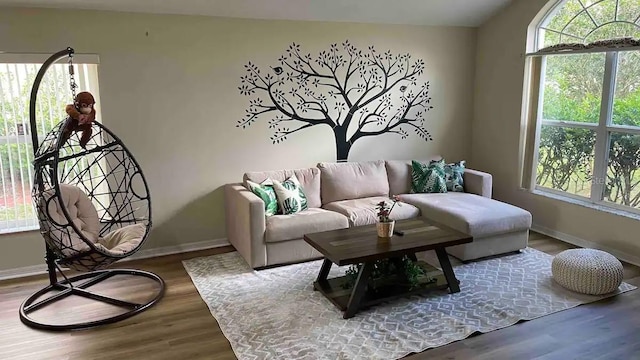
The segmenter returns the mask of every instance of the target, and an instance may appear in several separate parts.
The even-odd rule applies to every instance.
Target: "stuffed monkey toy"
[[[73,132],[81,132],[80,146],[84,149],[86,149],[86,145],[90,139],[92,134],[92,123],[95,119],[96,112],[94,106],[96,101],[90,92],[79,92],[74,100],[74,104],[67,105],[65,110],[69,117],[63,131],[63,143],[67,141]]]

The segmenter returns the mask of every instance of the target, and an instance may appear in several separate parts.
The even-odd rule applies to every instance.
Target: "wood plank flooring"
[[[117,359],[235,359],[233,351],[180,263],[185,259],[231,251],[231,246],[216,249],[122,263],[119,267],[137,268],[155,272],[166,281],[166,295],[156,307],[122,322],[90,330],[61,333],[53,333],[30,329],[21,323],[18,316],[19,305],[26,297],[46,284],[46,276],[41,276],[0,282],[0,359],[32,360],[47,359],[94,359],[98,360]],[[486,334],[479,335],[438,348],[407,357],[414,359],[640,359],[640,289],[598,302],[581,306]],[[529,246],[554,255],[573,246],[532,232]],[[94,304],[74,300],[72,312],[69,307],[59,306],[55,315],[70,321],[75,316],[98,316]],[[142,283],[132,284],[123,279],[110,284],[107,290],[122,295],[137,297],[152,289],[151,285]],[[625,281],[640,286],[640,268],[625,263]],[[48,314],[36,314],[46,319]]]

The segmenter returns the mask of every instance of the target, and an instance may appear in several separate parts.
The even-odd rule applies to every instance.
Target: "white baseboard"
[[[640,257],[628,254],[607,246],[580,238],[535,224],[532,224],[531,230],[563,241],[580,247],[587,248],[597,249],[605,251],[611,254],[617,258],[628,263],[638,266],[640,266]]]
[[[143,249],[131,256],[120,261],[121,262],[150,258],[202,250],[226,246],[231,245],[225,237],[221,239],[217,239],[197,242],[177,245],[157,248]],[[4,270],[0,270],[0,281],[5,280],[43,274],[47,272],[46,264],[36,265]]]

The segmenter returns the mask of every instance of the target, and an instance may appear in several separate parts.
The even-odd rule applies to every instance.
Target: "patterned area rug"
[[[237,252],[187,260],[183,263],[194,283],[240,360],[251,359],[394,359],[463,339],[475,332],[484,333],[513,325],[521,320],[529,320],[635,289],[631,284],[623,283],[616,293],[605,296],[582,295],[563,289],[551,279],[551,256],[528,247],[522,253],[454,267],[462,291],[453,295],[443,291],[388,302],[360,312],[352,319],[344,320],[340,311],[311,286],[322,264],[318,261],[253,272]],[[343,275],[345,270],[333,266],[330,277]]]

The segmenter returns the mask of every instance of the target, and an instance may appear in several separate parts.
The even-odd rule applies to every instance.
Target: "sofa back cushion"
[[[385,160],[385,165],[388,177],[389,189],[391,195],[405,194],[409,194],[411,189],[411,168],[412,160]],[[442,158],[441,156],[437,155],[423,160],[417,160],[427,164],[432,160],[438,160]]]
[[[328,163],[318,163],[321,174],[322,203],[327,204],[335,201],[356,199],[375,196],[389,196],[389,185],[385,165],[383,160],[378,161],[362,162]]]
[[[257,183],[261,183],[268,178],[282,182],[284,181],[293,175],[295,175],[299,182],[307,199],[307,206],[310,208],[317,208],[321,207],[320,186],[321,177],[320,176],[320,170],[317,168],[307,168],[303,169],[281,170],[274,171],[250,172],[245,173],[243,179],[245,187],[247,187],[246,181],[249,180]]]

